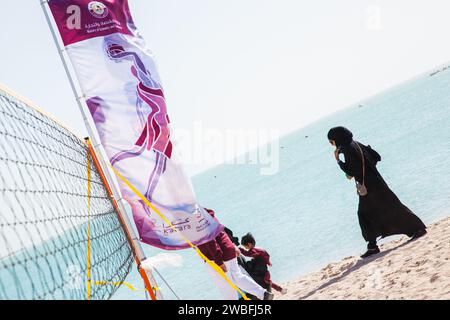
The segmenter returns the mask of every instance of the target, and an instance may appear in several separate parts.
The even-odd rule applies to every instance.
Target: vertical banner
[[[212,240],[224,228],[198,204],[190,180],[184,173],[171,140],[170,123],[164,93],[152,53],[147,47],[143,39],[138,33],[131,16],[127,0],[106,0],[100,1],[78,0],[48,0],[49,6],[74,69],[91,115],[104,148],[112,165],[124,176],[169,219],[179,232],[175,232],[132,191],[120,180],[119,183],[122,194],[131,206],[135,223],[142,242],[167,250],[176,250],[190,247],[183,240],[179,233],[183,235],[196,245]]]

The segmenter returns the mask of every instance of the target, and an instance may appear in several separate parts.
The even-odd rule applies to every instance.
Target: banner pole
[[[136,254],[139,250],[140,243],[132,240],[134,237],[133,233],[133,229],[126,226],[130,223],[126,219],[126,215],[121,214],[121,207],[119,203],[114,196],[111,186],[108,182],[105,172],[102,167],[98,156],[89,138],[85,138],[88,145],[90,155],[92,158],[95,167],[98,169],[100,176],[106,187],[108,195],[110,196],[112,203],[114,207],[119,214],[119,218],[122,225],[127,238],[132,249],[135,254],[136,262],[138,266],[138,270],[142,277],[146,288],[150,295],[153,300],[163,299],[160,293],[156,288],[156,282],[152,275],[147,274],[148,271],[141,267],[141,261],[140,257]],[[159,293],[159,297],[157,297],[157,293]],[[151,284],[153,283],[155,287]]]
[[[98,169],[102,171],[105,179],[105,184],[110,191],[110,196],[117,207],[117,211],[131,247],[135,256],[138,270],[143,279],[145,285],[153,300],[160,299],[164,299],[160,290],[153,290],[158,287],[152,272],[141,267],[141,263],[146,257],[139,240],[131,225],[127,215],[126,210],[122,202],[123,199],[117,183],[108,166],[109,162],[108,158],[104,156],[105,153],[100,142],[96,135],[96,131],[86,111],[87,109],[86,98],[84,94],[80,93],[75,84],[75,80],[70,71],[68,62],[64,54],[66,50],[62,46],[52,23],[52,19],[49,12],[48,0],[40,0],[41,6],[58,52],[71,86],[74,95],[75,95],[78,106],[92,143],[90,143],[93,153],[97,159]]]
[[[88,178],[87,185],[88,207],[87,236],[87,299],[91,301],[92,295],[92,276],[91,253],[91,247],[92,249],[91,240],[91,196],[91,155],[89,152],[87,155],[87,180]]]

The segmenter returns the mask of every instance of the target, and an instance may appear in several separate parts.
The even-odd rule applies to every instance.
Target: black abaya
[[[359,183],[363,182],[361,153],[357,145],[360,146],[364,155],[365,163],[365,184],[367,188],[368,194],[364,196],[359,196],[358,216],[363,238],[370,243],[374,243],[379,236],[384,237],[397,234],[404,234],[411,237],[416,233],[426,228],[422,221],[407,207],[403,205],[396,195],[389,187],[377,169],[375,164],[382,159],[379,154],[369,146],[365,146],[362,144],[352,140],[339,146],[340,151],[344,154],[345,162],[339,161],[339,165],[346,174],[355,178]]]

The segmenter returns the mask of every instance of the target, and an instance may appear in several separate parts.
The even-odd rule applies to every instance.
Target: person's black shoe
[[[266,291],[264,294],[264,300],[273,300],[274,296],[274,294],[270,292]]]
[[[380,253],[380,250],[378,246],[377,247],[368,249],[362,256],[361,254],[361,258],[363,258],[363,259],[379,253]]]
[[[413,235],[410,240],[414,240],[419,238],[425,235],[426,233],[427,235],[427,233],[426,229],[422,229],[420,230],[413,234]]]

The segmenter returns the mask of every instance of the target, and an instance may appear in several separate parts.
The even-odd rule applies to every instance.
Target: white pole
[[[123,204],[124,200],[115,177],[111,172],[110,163],[102,146],[98,139],[97,132],[94,128],[91,117],[87,115],[87,111],[86,96],[77,89],[74,78],[69,68],[69,63],[70,63],[64,54],[67,51],[60,42],[60,40],[55,31],[49,11],[48,0],[41,0],[40,2],[54,41],[56,46],[75,97],[89,135],[94,149],[99,156],[100,163],[113,192],[113,195],[119,206],[119,213],[124,223],[124,228],[126,228],[131,237],[130,241],[132,241],[134,245],[135,254],[138,258],[139,261],[144,261],[146,258],[138,237],[131,224]],[[156,281],[151,271],[146,270],[146,272],[153,286],[157,286]],[[158,299],[163,299],[161,290],[157,290],[156,293]],[[142,267],[139,264],[138,269]]]

